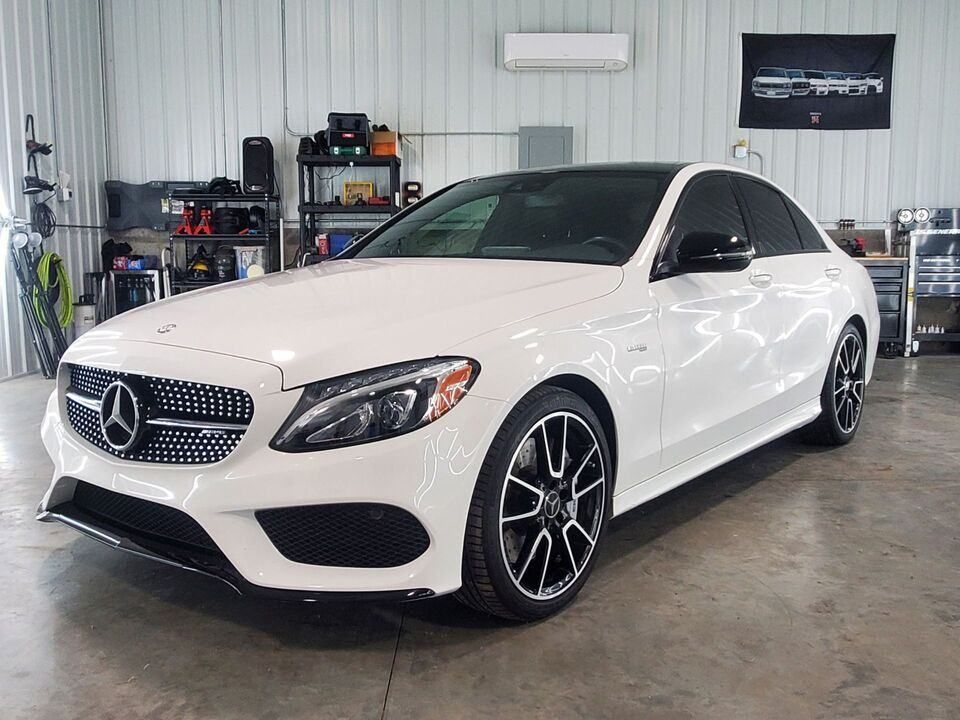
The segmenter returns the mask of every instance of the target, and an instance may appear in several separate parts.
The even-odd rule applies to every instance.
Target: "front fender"
[[[619,492],[655,474],[659,468],[660,440],[660,407],[663,395],[663,357],[657,325],[656,301],[648,295],[630,311],[622,311],[629,305],[621,295],[625,290],[621,289],[600,300],[541,315],[519,324],[493,330],[444,352],[476,358],[483,368],[470,394],[503,402],[503,420],[516,403],[535,387],[563,375],[580,376],[598,388],[610,405],[621,449],[618,459],[618,475],[615,490]]]

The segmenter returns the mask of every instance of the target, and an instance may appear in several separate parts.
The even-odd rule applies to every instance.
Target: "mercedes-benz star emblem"
[[[134,446],[139,439],[141,424],[140,403],[134,391],[124,381],[116,381],[107,387],[101,399],[100,416],[101,431],[106,442],[116,451],[124,452]]]
[[[559,494],[555,491],[551,491],[545,498],[544,503],[546,516],[553,519],[558,513],[560,509],[561,501]]]
[[[159,334],[165,334],[170,332],[178,326],[174,323],[170,323],[159,326],[155,331]]]

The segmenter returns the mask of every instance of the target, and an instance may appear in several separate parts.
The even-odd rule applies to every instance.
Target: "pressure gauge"
[[[908,224],[912,222],[914,218],[914,213],[912,209],[907,208],[903,208],[898,211],[897,215],[897,219],[900,224]]]
[[[917,223],[925,223],[929,221],[930,217],[930,212],[928,208],[922,207],[916,209],[914,213],[914,218]]]

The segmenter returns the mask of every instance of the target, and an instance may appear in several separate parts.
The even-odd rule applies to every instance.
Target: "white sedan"
[[[866,271],[836,247],[797,203],[762,177],[718,164],[591,165],[503,174],[456,183],[399,214],[334,259],[317,265],[194,292],[123,314],[80,337],[63,359],[41,430],[55,473],[39,508],[39,520],[60,521],[110,546],[218,577],[241,591],[304,599],[363,597],[413,599],[452,593],[479,610],[514,619],[544,618],[571,602],[590,575],[609,519],[798,427],[812,442],[846,444],[857,432],[876,354],[879,318],[874,292]]]

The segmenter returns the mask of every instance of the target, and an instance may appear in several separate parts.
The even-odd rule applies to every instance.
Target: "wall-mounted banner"
[[[742,78],[739,126],[745,128],[810,129],[885,129],[890,127],[890,102],[895,35],[742,34]]]

